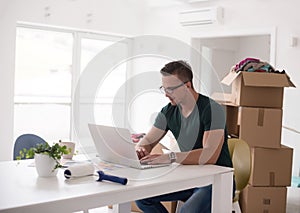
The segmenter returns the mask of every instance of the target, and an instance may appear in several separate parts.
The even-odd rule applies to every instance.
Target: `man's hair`
[[[173,75],[177,75],[178,77],[182,82],[186,82],[190,81],[193,89],[193,84],[192,79],[193,81],[193,73],[190,65],[186,62],[182,60],[177,60],[179,61],[174,61],[166,64],[161,70],[160,73],[164,76]]]

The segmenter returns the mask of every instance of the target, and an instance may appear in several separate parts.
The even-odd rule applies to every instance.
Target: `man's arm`
[[[203,137],[203,148],[200,149],[196,149],[188,152],[177,152],[176,155],[176,162],[185,165],[209,164],[215,164],[220,154],[224,140],[224,130],[222,129],[216,129],[218,130],[213,130],[205,131]],[[143,162],[150,164],[165,163],[169,163],[170,159],[168,154],[164,154],[160,155],[147,155],[149,156],[143,158]]]
[[[214,164],[216,163],[221,151],[223,143],[224,143],[224,130],[222,129],[216,129],[218,130],[213,130],[205,131],[203,137],[203,148],[201,149],[196,149],[189,152],[186,152],[176,153],[177,158],[176,162],[183,164]]]
[[[153,126],[147,134],[141,140],[136,146],[136,151],[139,158],[140,159],[147,155],[149,155],[154,146],[164,137],[167,132]]]

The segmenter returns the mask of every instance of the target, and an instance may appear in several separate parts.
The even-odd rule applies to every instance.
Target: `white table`
[[[57,177],[45,178],[38,177],[34,167],[27,166],[33,161],[28,160],[14,161],[0,162],[0,211],[1,213],[52,212],[71,212],[103,206],[110,204],[114,204],[114,212],[130,212],[130,201],[185,189],[204,185],[213,184],[212,201],[212,212],[219,213],[231,212],[232,202],[232,185],[233,169],[211,165],[200,166],[196,165],[188,166],[176,166],[164,167],[144,170],[140,170],[129,168],[122,168],[113,170],[109,173],[129,178],[128,184],[124,186],[116,183],[108,182],[95,182],[96,177],[91,176],[73,180],[66,180],[63,175],[63,170],[60,170]]]

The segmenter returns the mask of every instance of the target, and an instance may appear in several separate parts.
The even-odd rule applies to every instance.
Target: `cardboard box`
[[[284,87],[296,87],[291,81],[288,75],[284,74],[271,73],[251,72],[241,72],[235,73],[237,72],[230,72],[222,81],[222,83],[228,85],[232,85],[232,90],[230,100],[230,102],[240,106],[261,107],[282,108],[283,98],[283,91]]]
[[[252,147],[275,148],[280,148],[281,146],[282,115],[282,109],[270,108],[239,107],[235,105],[230,104],[226,104],[226,120],[227,124],[228,134],[233,135],[245,141]]]
[[[239,135],[240,125],[240,109],[238,106],[231,103],[220,103],[221,105],[225,107],[226,117],[226,124],[228,132],[229,135],[233,135],[236,137],[240,136]]]
[[[248,185],[242,192],[240,196],[240,203],[241,209],[243,213],[282,213],[286,212],[286,202],[287,188],[285,187],[256,187]]]
[[[249,184],[253,186],[290,186],[291,184],[292,165],[293,153],[293,149],[282,145],[281,148],[274,149],[264,148],[251,148],[252,162],[252,168],[251,175],[249,180]]]

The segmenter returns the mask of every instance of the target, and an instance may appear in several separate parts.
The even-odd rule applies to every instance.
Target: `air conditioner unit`
[[[219,23],[219,24],[223,22],[223,8],[219,7],[211,7],[209,8],[203,8],[195,10],[193,10],[183,11],[179,13],[179,21],[182,26],[204,25],[213,24]]]

